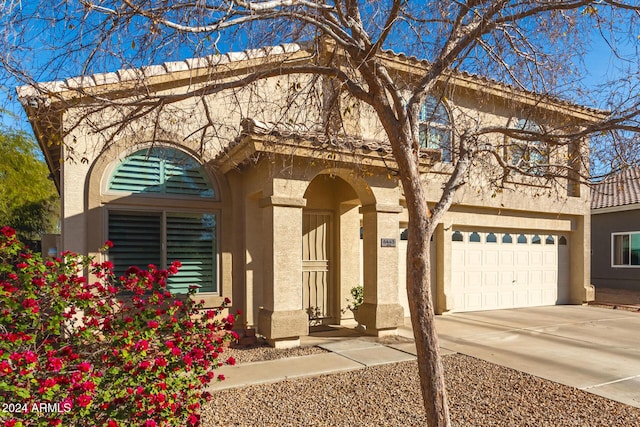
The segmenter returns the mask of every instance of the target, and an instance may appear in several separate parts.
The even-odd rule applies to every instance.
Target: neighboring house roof
[[[617,207],[640,204],[640,166],[636,166],[609,177],[594,185],[591,190],[592,201],[591,204],[591,209],[597,209]]]

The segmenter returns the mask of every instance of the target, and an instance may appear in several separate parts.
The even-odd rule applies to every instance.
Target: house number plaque
[[[396,239],[394,238],[382,238],[381,241],[381,247],[396,247]]]

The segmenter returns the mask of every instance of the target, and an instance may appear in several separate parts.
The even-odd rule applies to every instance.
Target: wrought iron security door
[[[331,237],[331,213],[325,212],[304,212],[303,217],[303,225],[302,246],[303,258],[302,263],[303,309],[308,313],[310,326],[315,326],[327,323],[330,318],[329,300]]]

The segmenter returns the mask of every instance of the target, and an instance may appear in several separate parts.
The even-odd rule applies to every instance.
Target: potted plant
[[[354,316],[354,318],[360,326],[361,324],[358,308],[362,305],[364,298],[364,290],[362,285],[358,285],[351,288],[350,292],[351,294],[351,300],[347,299],[349,302],[345,310],[351,310]]]

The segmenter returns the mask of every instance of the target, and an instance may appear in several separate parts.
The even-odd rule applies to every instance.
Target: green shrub
[[[110,261],[99,263],[87,257],[65,252],[60,258],[43,261],[39,255],[30,252],[16,239],[14,229],[3,227],[0,234],[0,405],[0,421],[5,426],[180,426],[199,425],[199,408],[210,396],[203,390],[215,377],[214,370],[225,363],[234,364],[232,357],[222,362],[225,341],[237,338],[231,330],[235,319],[233,313],[222,317],[222,311],[229,301],[216,310],[202,310],[202,303],[193,302],[193,291],[188,297],[171,295],[165,287],[168,276],[176,273],[180,265],[177,261],[164,271],[150,265],[147,271],[131,267],[122,278],[115,278]],[[112,246],[108,241],[103,250]]]

